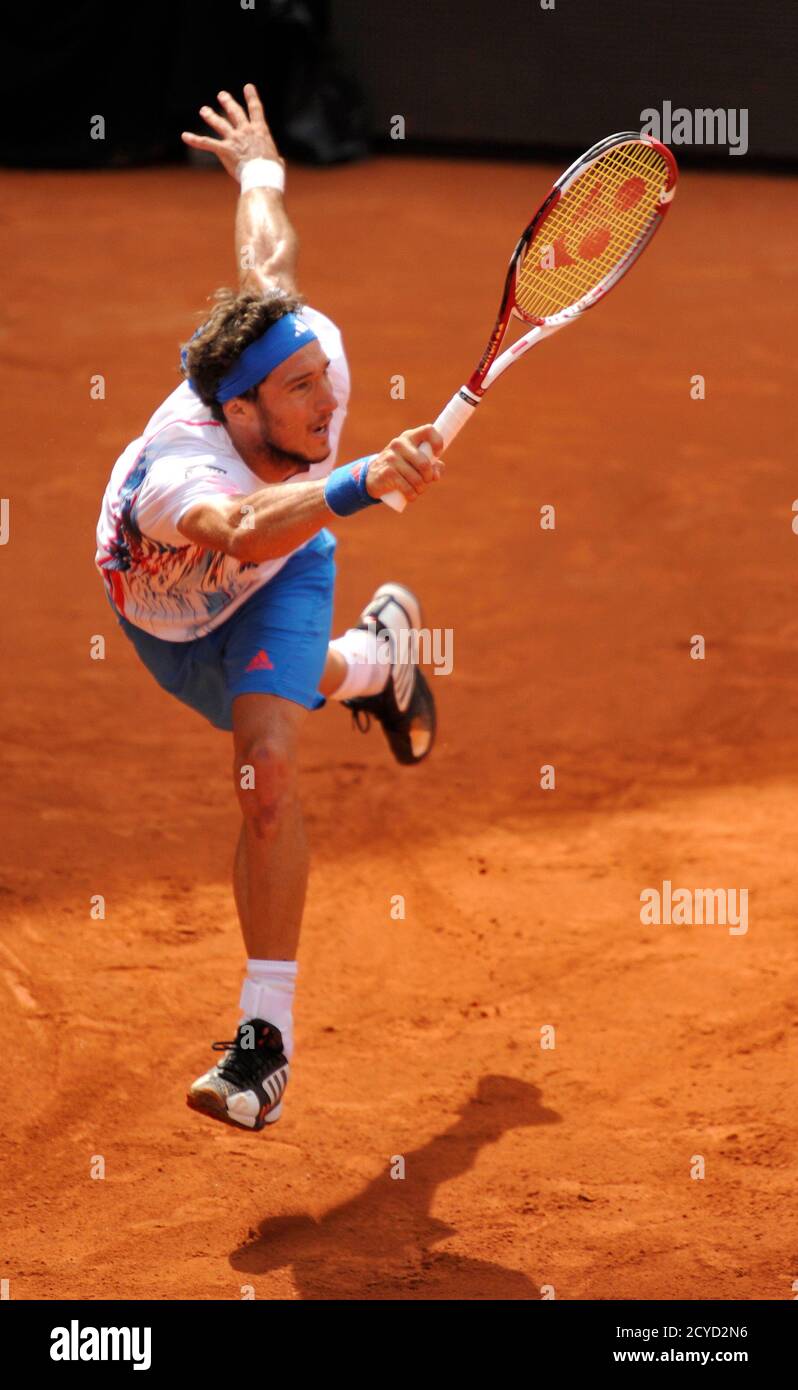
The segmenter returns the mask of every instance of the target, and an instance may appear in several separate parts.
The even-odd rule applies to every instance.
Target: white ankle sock
[[[383,648],[373,633],[362,629],[349,629],[340,637],[331,642],[330,646],[343,655],[347,663],[347,669],[342,684],[330,697],[338,701],[377,694],[385,688],[390,671],[390,661],[378,659],[377,653]]]
[[[293,1051],[293,1026],[292,1009],[298,962],[262,960],[249,958],[247,962],[247,971],[242,988],[239,1005],[243,1015],[241,1021],[252,1018],[260,1018],[279,1028],[283,1038],[284,1052],[290,1062]]]

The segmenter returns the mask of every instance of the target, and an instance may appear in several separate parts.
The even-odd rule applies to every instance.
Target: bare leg
[[[243,815],[243,824],[235,861],[234,888],[247,954],[256,959],[293,960],[296,956],[308,874],[308,852],[297,786],[296,757],[299,732],[307,712],[302,707],[274,696],[254,694],[236,697],[233,706],[234,738],[234,779]]]
[[[242,820],[242,824],[236,847],[233,874],[233,884],[235,900],[243,936],[246,941],[249,928],[248,875],[246,851],[246,837],[245,824]]]

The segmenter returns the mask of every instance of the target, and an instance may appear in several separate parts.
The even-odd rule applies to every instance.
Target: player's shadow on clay
[[[405,1179],[390,1178],[390,1155],[386,1155],[385,1171],[354,1198],[329,1210],[319,1221],[308,1215],[268,1218],[261,1223],[258,1236],[233,1251],[230,1262],[237,1271],[253,1276],[289,1267],[301,1299],[385,1299],[414,1297],[424,1299],[541,1299],[540,1285],[522,1273],[494,1263],[433,1250],[435,1245],[459,1231],[430,1215],[437,1187],[469,1170],[483,1145],[497,1141],[509,1129],[559,1122],[559,1114],[542,1106],[538,1087],[511,1077],[488,1075],[480,1081],[475,1095],[465,1102],[454,1125],[418,1149],[405,1153]],[[474,1221],[490,1239],[490,1214]]]

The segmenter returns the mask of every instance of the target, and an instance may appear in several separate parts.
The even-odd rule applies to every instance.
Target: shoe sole
[[[420,603],[417,597],[407,586],[395,581],[388,581],[378,587],[361,616],[361,624],[368,622],[375,615],[367,611],[384,598],[394,601],[406,615],[411,631],[419,632],[422,624],[422,612]],[[419,764],[429,756],[435,742],[437,721],[432,693],[419,665],[416,666],[416,679],[432,704],[432,724],[430,746],[420,757],[407,757],[394,745],[390,732],[385,728],[383,729],[397,763],[404,766],[413,766]]]
[[[401,756],[399,751],[394,747],[386,730],[386,735],[398,764],[405,766],[417,766],[428,757],[432,751],[437,737],[437,714],[433,695],[428,683],[419,667],[416,674],[419,689],[427,696],[430,702],[431,712],[430,741],[429,746],[421,755],[408,758]],[[410,735],[411,748],[412,750],[412,735]]]
[[[189,1108],[229,1125],[237,1130],[252,1133],[257,1133],[270,1124],[275,1123],[279,1120],[282,1108],[282,1102],[259,1123],[253,1126],[244,1125],[232,1118],[226,1108],[212,1101],[209,1096],[207,1100],[202,1097],[189,1094],[186,1098],[186,1103]]]

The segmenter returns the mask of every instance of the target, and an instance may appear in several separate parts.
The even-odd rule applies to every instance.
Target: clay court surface
[[[399,519],[386,509],[339,523],[336,631],[351,623],[378,582],[395,577],[420,590],[427,625],[454,630],[454,673],[434,680],[442,733],[434,756],[417,770],[394,765],[379,729],[363,738],[335,705],[309,717],[302,771],[314,861],[300,956],[295,1072],[280,1124],[255,1136],[216,1124],[185,1107],[185,1086],[212,1062],[211,1040],[233,1036],[244,956],[228,881],[239,815],[232,785],[230,740],[160,691],[112,620],[93,561],[95,521],[110,466],[177,381],[176,359],[212,289],[233,280],[234,185],[220,171],[185,169],[1,176],[10,229],[2,354],[6,394],[3,495],[10,499],[10,541],[0,552],[4,621],[1,989],[5,1044],[2,1095],[3,1273],[12,1298],[237,1299],[247,1284],[263,1299],[533,1299],[551,1285],[559,1299],[792,1299],[798,1271],[796,1240],[796,797],[798,793],[798,539],[790,526],[798,485],[786,441],[793,344],[786,317],[795,291],[795,185],[783,177],[686,174],[662,235],[608,303],[534,353],[498,385],[450,454],[446,481]],[[501,268],[521,227],[559,168],[385,159],[332,171],[290,170],[288,204],[301,236],[300,288],[344,330],[354,387],[340,461],[377,451],[400,429],[432,419],[474,364],[495,311]],[[748,888],[750,927],[641,925],[639,892],[667,879],[675,886]],[[556,766],[556,791],[540,790],[540,765]],[[540,530],[540,507],[555,504],[556,530]],[[706,637],[706,661],[689,659],[692,635]],[[89,659],[93,635],[107,637],[106,660]],[[106,897],[106,921],[90,919],[93,894]],[[706,400],[690,400],[693,374],[706,377]],[[556,1049],[540,1050],[542,1026],[556,1027]],[[90,379],[105,377],[106,400],[90,400]],[[393,375],[406,377],[406,400],[390,398]],[[406,897],[406,920],[389,915],[394,894]],[[393,1156],[405,1157],[405,1181],[389,1177]],[[93,1155],[105,1158],[105,1180],[90,1180]],[[694,1154],[706,1159],[704,1181],[689,1177]],[[767,235],[752,238],[750,207]]]

